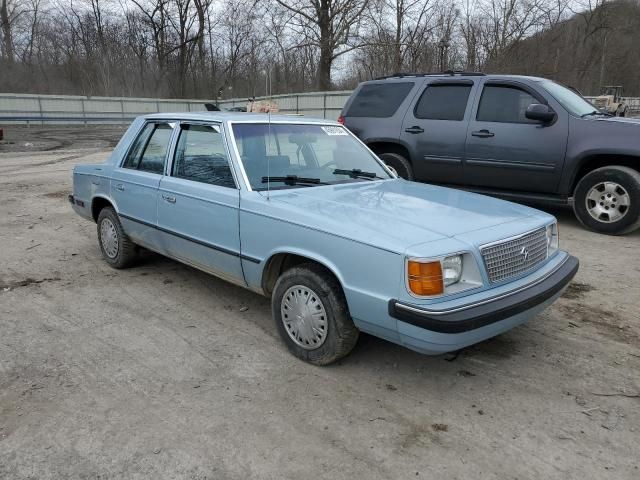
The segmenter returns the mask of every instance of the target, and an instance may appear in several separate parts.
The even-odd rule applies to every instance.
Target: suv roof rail
[[[400,72],[389,75],[378,77],[373,80],[383,80],[392,78],[415,77],[435,76],[444,75],[448,75],[453,76],[457,75],[464,76],[486,76],[486,74],[481,72],[466,71],[456,70],[447,70],[443,72],[434,72],[412,73],[404,73]]]

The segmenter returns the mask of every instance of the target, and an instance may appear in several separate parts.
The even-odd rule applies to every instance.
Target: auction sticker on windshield
[[[322,130],[328,135],[332,136],[341,135],[348,135],[346,131],[341,127],[327,126],[321,126]]]

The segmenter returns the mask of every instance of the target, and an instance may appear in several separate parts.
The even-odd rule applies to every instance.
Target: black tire
[[[578,183],[574,192],[574,211],[578,219],[585,227],[601,233],[613,235],[620,235],[628,233],[640,227],[640,173],[633,169],[622,166],[608,166],[594,170],[583,177]],[[590,214],[587,204],[587,197],[591,189],[604,182],[612,182],[617,184],[627,191],[629,199],[629,204],[620,220],[607,222],[607,214],[603,215],[603,220],[599,220]],[[618,204],[616,208],[620,209]]]
[[[413,171],[411,165],[407,159],[400,154],[392,153],[382,153],[377,155],[384,163],[394,169],[401,178],[408,180],[413,180],[414,178]]]
[[[104,207],[99,214],[97,222],[97,228],[98,240],[104,260],[112,267],[118,269],[126,268],[132,264],[136,257],[136,246],[126,234],[120,222],[118,215],[112,207]],[[102,230],[103,223],[108,221],[114,228],[114,233],[117,239],[117,246],[115,249],[115,255],[105,249],[105,243],[102,237],[103,228]]]
[[[280,335],[290,352],[300,359],[315,365],[328,365],[342,358],[351,352],[357,342],[359,331],[355,326],[350,316],[346,300],[342,289],[339,283],[331,273],[321,266],[313,263],[305,263],[285,271],[277,281],[272,296],[272,314]],[[317,294],[326,314],[326,332],[324,340],[316,349],[311,345],[306,348],[302,348],[293,340],[285,327],[281,310],[283,299],[286,293],[295,286],[302,286],[308,288]]]

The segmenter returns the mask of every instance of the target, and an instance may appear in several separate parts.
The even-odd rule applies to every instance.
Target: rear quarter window
[[[372,117],[383,118],[393,116],[397,110],[414,86],[413,82],[392,82],[387,83],[366,84],[359,89],[348,110],[345,116],[358,117]]]

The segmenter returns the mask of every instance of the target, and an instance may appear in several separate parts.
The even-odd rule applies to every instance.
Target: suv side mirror
[[[552,123],[556,119],[557,115],[553,109],[547,105],[541,104],[532,104],[527,107],[525,114],[525,117],[531,120],[538,121],[545,124]]]

